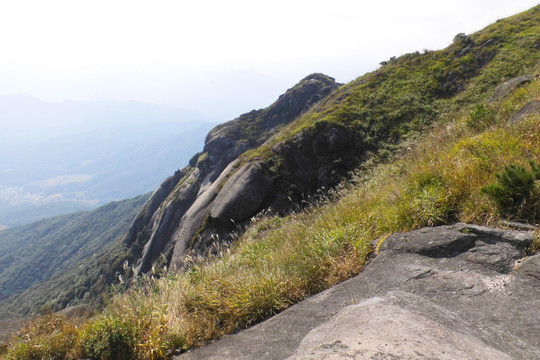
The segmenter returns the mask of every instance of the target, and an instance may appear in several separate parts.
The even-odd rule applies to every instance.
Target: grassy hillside
[[[342,281],[360,272],[371,252],[391,233],[459,221],[498,226],[506,219],[540,223],[540,172],[534,163],[540,163],[540,114],[535,114],[513,124],[507,122],[523,106],[540,97],[540,5],[528,11],[498,22],[475,34],[457,36],[453,44],[445,50],[406,55],[389,61],[378,70],[341,87],[333,95],[286,128],[267,145],[245,154],[245,161],[257,156],[273,160],[278,172],[286,172],[272,144],[289,141],[296,133],[324,131],[326,123],[337,124],[354,133],[365,146],[364,161],[351,180],[332,192],[322,196],[307,210],[284,217],[261,215],[237,241],[214,258],[195,261],[188,271],[170,274],[157,280],[150,276],[139,279],[139,285],[114,298],[104,311],[81,326],[54,315],[37,318],[6,348],[6,357],[23,358],[39,357],[115,359],[124,358],[156,359],[169,357],[173,349],[187,349],[256,323],[311,295]],[[526,74],[535,75],[533,80],[500,99],[490,101],[495,86],[513,77]],[[524,190],[517,196],[512,190],[517,183]]]
[[[221,257],[199,263],[185,273],[153,281],[115,299],[105,312],[94,320],[81,340],[84,351],[93,351],[109,337],[132,325],[136,330],[126,336],[157,352],[172,348],[190,348],[258,322],[309,296],[351,277],[360,271],[373,248],[372,242],[381,243],[389,234],[421,227],[462,221],[501,227],[501,221],[508,218],[540,223],[540,185],[537,180],[527,200],[535,215],[524,219],[518,211],[508,213],[483,191],[489,184],[497,184],[497,174],[504,173],[506,166],[518,165],[530,171],[529,160],[540,162],[540,118],[538,114],[513,126],[506,123],[510,115],[526,103],[540,96],[540,83],[536,80],[532,85],[518,90],[507,101],[486,105],[493,112],[492,125],[479,132],[469,125],[474,112],[464,112],[447,125],[435,128],[410,150],[393,161],[358,171],[353,181],[309,210],[283,218],[263,217],[254,222],[248,231],[229,249],[224,249]],[[109,335],[101,330],[119,320],[118,328],[109,327]],[[139,358],[152,358],[137,347]],[[540,234],[535,246],[540,245]]]
[[[105,247],[124,234],[133,219],[149,195],[147,194],[132,199],[110,203],[90,212],[82,212],[61,216],[6,230],[0,232],[0,317],[8,317],[4,312],[9,297],[29,288],[34,285],[59,275],[65,276],[69,268],[89,257],[99,252]],[[25,314],[22,310],[27,308],[26,304],[32,301],[43,301],[48,297],[45,292],[30,298],[23,298],[17,301],[18,313]]]
[[[382,67],[343,86],[304,116],[293,123],[270,142],[259,148],[246,154],[247,158],[262,155],[272,157],[272,146],[281,141],[286,141],[301,131],[314,131],[325,128],[325,123],[338,124],[359,135],[359,139],[367,150],[374,149],[395,144],[435,121],[448,121],[448,115],[466,109],[468,104],[475,104],[489,97],[493,88],[503,80],[516,76],[535,66],[538,61],[538,28],[540,21],[537,7],[527,12],[498,22],[472,35],[457,34],[452,45],[443,50],[411,53],[382,62]]]

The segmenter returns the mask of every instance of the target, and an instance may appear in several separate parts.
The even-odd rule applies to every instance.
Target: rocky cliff
[[[155,264],[183,267],[185,254],[191,251],[204,252],[216,242],[230,240],[230,234],[259,211],[270,208],[283,212],[292,206],[290,196],[299,197],[311,193],[320,187],[338,182],[337,173],[327,166],[323,156],[348,149],[351,142],[347,135],[338,129],[330,129],[326,136],[312,140],[307,133],[297,137],[291,144],[280,143],[275,151],[285,154],[285,168],[294,169],[287,177],[285,187],[280,179],[283,174],[277,174],[276,164],[255,159],[248,161],[239,158],[246,151],[258,147],[329,94],[340,85],[332,78],[321,74],[312,74],[290,89],[268,108],[252,111],[214,128],[208,133],[203,151],[193,156],[188,166],[166,179],[150,198],[132,224],[124,239],[126,244],[135,248],[143,247],[137,273],[147,272]],[[290,146],[303,149],[293,154]],[[290,191],[291,186],[295,188],[294,193]]]
[[[524,35],[527,28],[535,25],[537,16],[531,15],[528,23],[507,28],[503,22],[495,24],[487,30],[470,35],[458,34],[450,46],[440,51],[407,54],[383,63],[381,68],[341,87],[330,77],[320,74],[312,74],[287,91],[269,107],[244,114],[211,130],[206,139],[203,151],[192,157],[188,166],[164,181],[135,220],[124,239],[125,243],[140,254],[130,257],[140,259],[138,274],[145,272],[156,266],[183,267],[188,253],[206,253],[215,243],[232,240],[232,232],[239,230],[258,212],[269,209],[276,213],[285,213],[301,204],[312,194],[322,187],[331,187],[339,183],[347,172],[356,168],[370,154],[385,149],[392,150],[404,140],[456,110],[455,104],[474,104],[491,94],[491,102],[500,99],[517,87],[530,82],[531,76],[521,76],[492,94],[492,88],[503,81],[526,73],[525,69],[535,66],[538,50],[536,37]],[[490,117],[483,114],[487,125]]]

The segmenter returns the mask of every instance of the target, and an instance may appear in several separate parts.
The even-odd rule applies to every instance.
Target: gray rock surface
[[[512,92],[515,88],[531,82],[535,78],[530,75],[524,75],[509,80],[497,86],[494,91],[492,95],[489,99],[489,101],[494,101],[499,100],[505,97]]]
[[[71,306],[57,312],[57,314],[61,315],[69,319],[87,319],[91,317],[94,313],[94,312],[93,308],[87,305],[82,304],[82,305]]]
[[[137,275],[147,272],[152,268],[153,263],[164,251],[169,242],[170,238],[176,230],[179,222],[186,212],[192,206],[198,195],[198,190],[197,182],[200,177],[200,170],[196,168],[191,171],[182,172],[185,176],[178,180],[175,187],[168,194],[166,198],[162,200],[149,222],[148,230],[150,234],[142,252],[141,261],[137,269]],[[181,185],[180,179],[185,179]]]
[[[423,297],[406,292],[387,292],[382,297],[375,297],[362,301],[358,304],[348,306],[339,312],[334,318],[310,331],[302,341],[294,355],[287,359],[344,359],[348,358],[377,359],[462,359],[513,359],[509,355],[486,344],[479,335],[482,331],[462,319],[453,312],[437,305]]]
[[[264,168],[264,163],[258,162],[256,163],[248,163],[241,168],[228,180],[219,193],[213,203],[210,209],[210,217],[226,222],[231,221],[239,222],[247,219],[254,214],[261,206],[265,198],[272,190],[273,179]]]
[[[170,194],[173,190],[178,182],[186,175],[186,171],[177,171],[174,175],[169,177],[158,187],[147,201],[131,225],[128,231],[124,237],[123,241],[130,245],[136,240],[137,234],[143,230],[144,226],[146,226],[162,203]]]
[[[171,263],[171,267],[181,267],[183,264],[183,256],[190,246],[193,247],[191,243],[204,222],[207,216],[209,208],[220,191],[220,187],[224,184],[229,176],[235,169],[238,163],[238,160],[234,161],[225,168],[218,179],[216,179],[208,189],[198,195],[196,199],[182,217],[172,237],[173,238],[174,248]],[[203,243],[197,245],[202,246],[207,245]]]
[[[509,124],[513,124],[518,122],[522,120],[527,116],[535,114],[540,112],[540,100],[535,100],[531,102],[530,102],[523,107],[514,114],[512,115],[508,121]]]
[[[525,256],[534,236],[532,232],[502,230],[463,224],[456,225],[421,229],[388,237],[381,246],[381,251],[358,276],[293,306],[280,314],[262,323],[199,349],[177,356],[177,360],[200,359],[458,359],[540,359],[540,255]]]

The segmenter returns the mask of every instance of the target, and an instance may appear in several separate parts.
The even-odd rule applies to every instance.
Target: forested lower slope
[[[93,211],[70,214],[43,220],[31,224],[5,230],[0,233],[0,314],[6,317],[2,310],[6,300],[11,296],[19,293],[39,283],[61,274],[65,276],[67,269],[96,254],[123,235],[135,216],[150,194],[146,194],[127,200],[109,203]],[[23,309],[29,310],[24,304],[30,302],[42,302],[49,298],[50,288],[45,288],[43,294],[37,293],[21,302],[16,302],[20,310],[16,313],[24,313]],[[85,292],[84,287],[79,287],[79,291]]]

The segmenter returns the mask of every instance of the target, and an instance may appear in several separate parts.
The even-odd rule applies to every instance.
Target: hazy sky
[[[347,82],[377,67],[380,62],[392,56],[423,49],[439,49],[448,45],[458,32],[472,33],[497,20],[537,5],[537,0],[397,0],[354,1],[350,0],[274,0],[270,1],[212,0],[203,1],[71,0],[16,0],[0,2],[0,94],[26,93],[48,100],[80,99],[89,100],[139,100],[185,107],[228,119],[248,110],[265,106],[300,79],[312,72],[324,72],[342,82]]]

